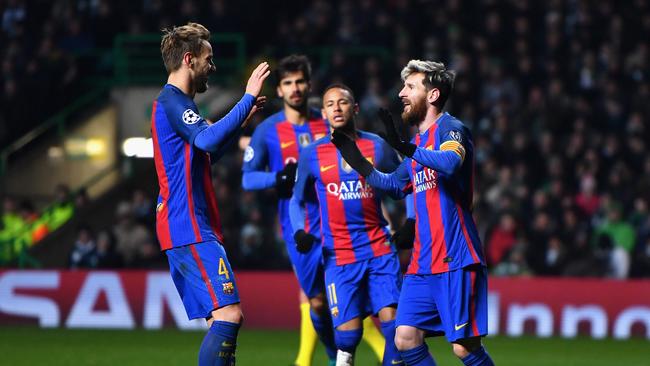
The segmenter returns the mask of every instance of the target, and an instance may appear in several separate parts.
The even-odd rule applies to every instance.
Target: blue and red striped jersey
[[[329,134],[329,123],[323,119],[320,112],[315,109],[310,109],[308,121],[301,125],[294,124],[288,121],[283,110],[271,115],[258,126],[252,136],[250,144],[245,151],[243,169],[244,175],[254,172],[268,172],[270,185],[257,187],[259,189],[272,187],[275,183],[275,173],[281,170],[289,163],[296,163],[307,145]],[[305,207],[306,211],[305,222],[309,232],[318,237],[320,232],[320,225],[317,201],[312,191]],[[289,198],[279,198],[278,203],[278,213],[283,237],[292,243],[293,233],[289,212]]]
[[[385,192],[371,187],[362,177],[344,161],[328,135],[304,149],[299,160],[297,178],[291,209],[294,232],[301,229],[299,210],[304,201],[304,193],[314,186],[318,200],[321,219],[321,234],[325,264],[343,265],[387,254],[396,251],[391,244],[387,221],[381,212],[381,200]],[[365,157],[380,171],[392,171],[400,164],[399,159],[394,151],[379,136],[358,130],[357,145]]]
[[[207,241],[223,241],[220,219],[211,177],[210,154],[195,147],[194,140],[198,133],[208,128],[208,124],[199,114],[199,110],[192,99],[175,86],[166,84],[153,104],[151,129],[153,139],[155,164],[158,177],[160,191],[158,196],[156,212],[157,216],[156,225],[157,234],[162,250]]]
[[[441,150],[441,146],[448,146],[454,150],[460,143],[464,154],[464,160],[459,170],[450,176],[444,176],[438,172],[417,162],[413,159],[408,159],[409,174],[413,188],[414,209],[416,217],[416,234],[412,258],[406,274],[417,274],[440,273],[478,263],[484,263],[483,253],[478,233],[471,212],[473,197],[474,154],[473,143],[470,131],[459,121],[445,112],[432,127],[423,134],[417,134],[412,142],[426,150]]]
[[[388,175],[372,173],[368,178],[373,185],[388,190],[412,190],[413,208],[415,213],[416,225],[415,241],[411,261],[406,274],[429,274],[446,272],[474,264],[485,264],[481,242],[472,215],[474,168],[474,149],[471,133],[463,123],[445,112],[427,131],[414,137],[411,142],[419,146],[412,158],[406,158],[393,174]],[[460,166],[449,175],[425,165],[429,156],[440,151],[452,151],[460,157]]]

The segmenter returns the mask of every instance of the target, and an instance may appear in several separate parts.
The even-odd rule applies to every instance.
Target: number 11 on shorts
[[[335,284],[333,283],[332,283],[327,286],[327,288],[329,301],[331,306],[336,305],[338,301],[337,301]]]

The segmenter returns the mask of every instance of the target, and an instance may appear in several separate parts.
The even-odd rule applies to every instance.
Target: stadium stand
[[[457,71],[455,91],[448,109],[471,127],[476,145],[477,192],[474,211],[494,275],[603,276],[621,278],[650,276],[650,156],[647,143],[650,139],[650,57],[646,35],[650,33],[650,4],[646,1],[621,2],[608,0],[592,4],[586,1],[441,1],[434,10],[417,12],[416,1],[398,1],[376,7],[376,1],[304,1],[277,17],[265,17],[273,2],[249,1],[261,11],[247,13],[224,1],[183,1],[180,8],[162,1],[12,1],[4,2],[0,37],[2,69],[0,140],[3,146],[39,124],[43,111],[57,112],[86,90],[82,80],[110,71],[110,65],[88,65],[86,55],[96,49],[109,48],[116,34],[155,33],[166,26],[196,19],[215,32],[239,32],[245,34],[248,56],[262,55],[277,57],[296,51],[308,54],[315,63],[314,91],[318,92],[330,82],[343,81],[353,87],[361,102],[360,128],[379,132],[373,113],[382,105],[398,110],[399,71],[411,57],[441,60]],[[214,170],[229,257],[237,268],[288,267],[274,229],[274,198],[271,192],[245,193],[240,188],[242,152],[235,148]],[[0,242],[5,260],[27,216],[19,214],[17,200],[31,197],[5,197]],[[138,196],[129,208],[151,238],[153,231],[150,200],[158,187],[150,186],[122,193],[122,197]],[[73,209],[52,196],[50,208],[37,213],[32,225],[47,216],[47,230],[52,231],[69,219]],[[390,212],[396,222],[403,220],[401,204],[390,204]],[[256,29],[268,29],[263,38],[239,25],[256,23]],[[103,207],[112,212],[125,206],[115,200]],[[108,228],[121,221],[115,216],[95,230]],[[119,252],[129,266],[132,257]]]

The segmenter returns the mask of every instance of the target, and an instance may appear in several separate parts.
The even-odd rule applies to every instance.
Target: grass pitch
[[[38,329],[29,327],[0,327],[0,365],[97,365],[125,366],[138,365],[196,365],[197,351],[203,337],[203,332],[184,332],[172,329],[156,331]],[[608,365],[645,366],[650,365],[650,341],[639,339],[619,341],[610,339],[596,340],[581,338],[570,340],[555,338],[542,339],[526,337],[522,338],[490,337],[484,342],[496,364],[500,366],[513,365],[603,366]],[[237,366],[287,366],[294,360],[298,342],[298,333],[293,331],[264,331],[245,329],[240,333],[237,355]],[[442,337],[428,340],[430,351],[434,354],[438,365],[463,365],[452,354],[449,346]],[[378,365],[377,360],[368,347],[362,343],[357,352],[356,365]],[[319,344],[314,360],[313,366],[327,365],[325,354]]]

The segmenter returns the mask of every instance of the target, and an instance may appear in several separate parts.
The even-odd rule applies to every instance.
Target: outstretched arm
[[[355,142],[345,134],[335,130],[333,134],[332,141],[348,164],[360,174],[365,177],[367,182],[373,187],[384,191],[396,198],[403,198],[405,194],[403,190],[407,184],[409,179],[406,163],[407,160],[403,161],[393,173],[383,173],[376,170],[371,163],[364,158]]]

